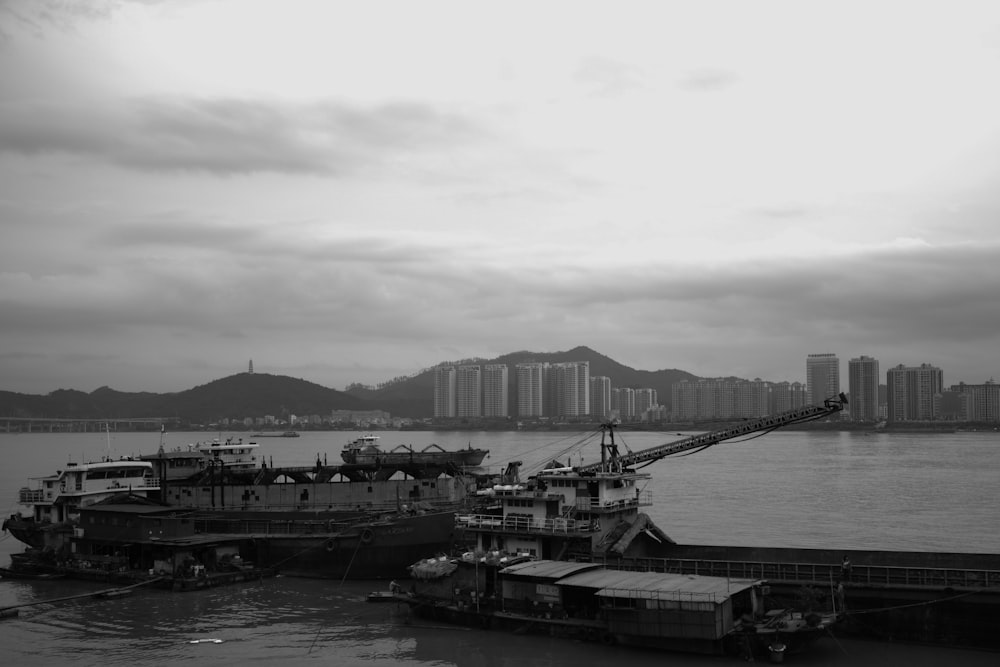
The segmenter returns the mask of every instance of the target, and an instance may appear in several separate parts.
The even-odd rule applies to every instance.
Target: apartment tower
[[[505,417],[509,416],[508,403],[508,390],[509,386],[508,373],[508,367],[504,364],[492,364],[484,366],[482,379],[483,393],[483,417]]]
[[[849,375],[848,373],[850,401],[848,408],[853,421],[869,422],[878,421],[879,417],[879,364],[877,359],[863,355],[849,360]]]
[[[516,365],[517,397],[517,416],[522,417],[538,417],[543,416],[545,373],[545,363],[523,363]]]
[[[806,388],[808,403],[816,405],[821,404],[825,399],[838,396],[840,392],[839,358],[834,353],[823,353],[819,354],[808,354],[806,364]]]
[[[456,417],[456,382],[457,372],[455,366],[440,366],[434,369],[434,417]]]

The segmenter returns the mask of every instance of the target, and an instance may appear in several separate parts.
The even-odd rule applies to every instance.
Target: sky
[[[804,382],[807,354],[839,355],[845,388],[849,358],[874,356],[882,370],[926,363],[942,368],[945,383],[980,383],[1000,375],[1000,3],[957,1],[444,2],[195,0],[145,1],[0,0],[0,389],[40,395],[59,389],[175,392],[247,370],[297,377],[336,389],[414,374],[439,363],[522,351],[557,352],[583,345],[637,370],[681,369],[700,376]]]

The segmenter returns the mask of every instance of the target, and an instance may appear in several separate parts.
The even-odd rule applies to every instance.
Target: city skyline
[[[700,377],[803,379],[802,358],[825,350],[880,359],[884,367],[930,363],[943,369],[947,381],[983,382],[1000,374],[1000,298],[992,278],[1000,251],[1000,95],[1000,4],[970,0],[942,3],[768,2],[668,3],[648,1],[473,4],[453,1],[346,3],[311,0],[182,2],[6,0],[0,14],[0,390],[43,395],[59,389],[176,392],[228,375],[254,357],[260,369],[336,388],[409,375],[447,360],[588,346],[634,369],[681,369]]]

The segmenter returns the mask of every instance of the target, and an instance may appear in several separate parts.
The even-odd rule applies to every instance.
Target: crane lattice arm
[[[734,426],[724,429],[691,436],[681,440],[618,456],[611,430],[611,446],[602,446],[602,462],[576,467],[577,472],[598,472],[608,469],[609,464],[623,469],[639,463],[652,461],[668,456],[713,445],[722,441],[761,431],[768,431],[792,424],[815,420],[840,412],[848,401],[842,392],[838,397],[825,400],[823,406],[811,405],[777,414],[741,422]],[[608,448],[612,453],[610,458],[604,453]]]

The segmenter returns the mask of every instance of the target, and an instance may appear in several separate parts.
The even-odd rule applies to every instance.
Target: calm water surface
[[[1000,437],[996,433],[920,434],[876,434],[780,432],[744,442],[726,442],[692,456],[660,461],[647,468],[654,505],[646,511],[674,540],[684,543],[1000,552],[1000,484]],[[27,607],[18,618],[0,621],[1,664],[19,665],[320,664],[408,667],[532,667],[538,665],[597,665],[627,658],[633,667],[664,665],[664,655],[567,641],[447,627],[412,620],[394,605],[365,604],[364,595],[385,583],[318,581],[283,577],[240,586],[181,594],[147,590],[119,600],[83,600]],[[160,434],[95,434],[0,435],[0,510],[16,510],[17,491],[31,477],[53,473],[68,462],[156,452]],[[583,439],[579,433],[478,433],[382,432],[383,446],[440,444],[446,448],[474,445],[491,449],[488,466],[497,471],[511,460],[522,460],[527,470],[554,459],[567,461],[567,448]],[[829,639],[793,660],[795,665],[994,665],[997,654]],[[275,465],[310,465],[319,456],[335,463],[341,447],[356,433],[306,433],[298,439],[262,438],[257,442]],[[104,587],[86,582],[31,582],[0,580],[0,607],[87,592]],[[618,443],[632,451],[678,439],[676,434],[622,433]],[[733,660],[670,654],[671,665],[723,665]],[[22,548],[12,537],[0,535],[0,564]],[[167,434],[166,447],[182,446],[205,434]],[[583,452],[584,462],[596,461],[600,451],[593,445]],[[221,643],[191,641],[220,638]]]

